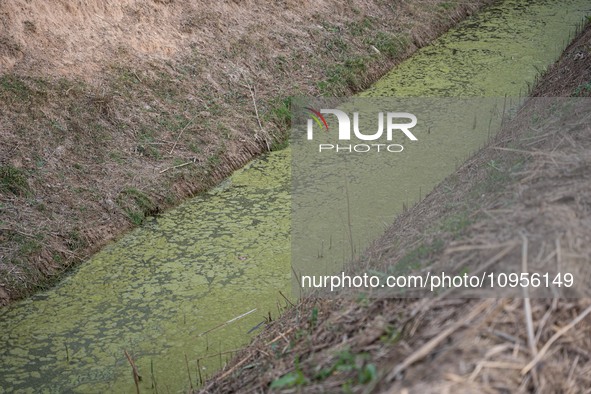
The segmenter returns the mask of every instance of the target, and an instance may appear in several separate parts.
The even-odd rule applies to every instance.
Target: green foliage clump
[[[4,165],[0,167],[0,191],[8,192],[13,194],[17,196],[27,196],[31,193],[26,174],[23,170],[14,167],[10,165]]]

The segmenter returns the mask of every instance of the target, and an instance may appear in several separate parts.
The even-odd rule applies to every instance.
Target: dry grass
[[[335,0],[310,2],[226,1],[188,2],[166,1],[94,1],[76,2],[61,0],[49,7],[45,2],[17,0],[0,4],[0,21],[5,28],[0,35],[0,162],[2,173],[12,174],[0,190],[0,305],[52,284],[66,270],[132,226],[191,195],[203,191],[263,151],[280,147],[285,142],[289,119],[289,97],[296,95],[342,95],[363,89],[411,52],[490,0],[457,3],[438,0],[384,2],[375,0],[351,3],[348,7]]]
[[[591,300],[588,287],[591,276],[591,178],[588,170],[591,166],[591,131],[588,112],[589,99],[573,102],[569,112],[552,108],[557,100],[532,100],[492,143],[469,160],[422,201],[400,216],[388,232],[367,251],[365,259],[391,266],[410,254],[433,270],[444,267],[457,269],[472,261],[470,273],[484,269],[498,272],[554,269],[574,273],[576,286],[568,292],[556,286],[546,293],[493,293],[489,299],[454,298],[450,292],[434,298],[408,299],[304,299],[271,324],[222,371],[205,385],[202,392],[268,392],[274,386],[285,392],[300,392],[477,393],[520,392],[577,393],[588,392],[591,385]],[[588,47],[591,29],[587,29],[542,80],[535,92],[539,96],[560,92],[564,95],[576,92],[581,83],[579,76],[591,70],[591,53],[587,49],[583,58],[572,56],[576,48]]]

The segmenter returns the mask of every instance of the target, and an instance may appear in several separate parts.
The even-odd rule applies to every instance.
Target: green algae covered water
[[[23,392],[135,393],[135,385],[124,350],[134,358],[142,377],[141,392],[182,392],[221,366],[233,350],[245,344],[270,312],[276,317],[278,302],[282,302],[279,292],[290,290],[290,150],[286,149],[257,160],[236,173],[216,189],[192,200],[137,229],[103,250],[55,288],[0,311],[0,393]],[[403,63],[360,96],[517,96],[524,93],[539,71],[556,59],[565,46],[575,27],[591,9],[589,0],[504,1],[462,23]],[[486,135],[475,136],[454,148],[454,155],[442,155],[437,171],[424,181],[416,174],[403,189],[426,192],[453,170],[459,158],[466,157],[487,139]],[[431,159],[417,154],[408,159],[420,163]],[[408,201],[408,196],[394,197],[400,201]],[[400,207],[393,204],[392,217]]]

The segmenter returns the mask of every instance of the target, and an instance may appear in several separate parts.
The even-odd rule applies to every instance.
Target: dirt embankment
[[[223,370],[205,385],[203,392],[267,392],[270,388],[287,392],[323,392],[460,393],[517,392],[572,393],[587,392],[591,384],[591,301],[586,290],[581,298],[519,299],[502,298],[480,300],[440,298],[414,299],[346,300],[304,299],[271,324]],[[506,267],[543,262],[573,272],[580,283],[591,278],[591,126],[589,115],[590,98],[573,102],[568,106],[575,117],[566,118],[547,100],[530,101],[490,144],[461,166],[421,202],[399,217],[391,228],[367,251],[367,260],[397,264],[403,259],[413,259],[413,264],[426,269],[443,261],[472,261],[491,268],[496,264]],[[591,28],[587,28],[567,49],[560,60],[541,79],[533,91],[534,96],[591,96]]]
[[[128,1],[61,1],[17,0],[0,3],[0,254],[0,306],[49,285],[66,270],[130,227],[191,195],[208,188],[264,150],[280,148],[286,139],[291,95],[341,95],[363,89],[406,56],[490,0],[451,2],[440,0],[382,2],[376,0],[343,4],[337,0],[307,1]]]

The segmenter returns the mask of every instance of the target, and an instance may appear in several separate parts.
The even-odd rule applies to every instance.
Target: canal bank
[[[102,1],[92,0],[76,5],[64,4],[47,12],[41,0],[25,3],[1,2],[0,18],[6,29],[0,30],[0,245],[0,306],[43,290],[59,282],[69,271],[111,241],[155,215],[214,186],[263,152],[282,148],[289,132],[289,101],[293,95],[346,95],[362,90],[397,63],[491,0],[458,3],[441,0],[382,2],[372,1],[345,8],[336,0],[303,5],[296,1],[239,3],[163,2],[138,3],[127,0],[105,7]]]
[[[202,210],[195,213],[182,209],[159,218],[145,228],[142,234],[136,233],[96,257],[105,268],[87,267],[88,282],[75,283],[75,275],[56,291],[73,294],[87,305],[72,304],[72,308],[63,308],[66,317],[59,315],[62,303],[56,301],[55,294],[44,294],[26,304],[38,311],[32,321],[15,307],[9,313],[20,318],[11,322],[9,341],[17,361],[12,367],[18,376],[9,382],[17,387],[33,379],[58,379],[65,375],[70,380],[54,383],[59,387],[76,387],[80,390],[117,390],[119,384],[133,391],[133,381],[129,379],[127,362],[121,355],[121,349],[128,350],[143,372],[142,389],[151,389],[155,384],[166,387],[168,379],[181,382],[185,373],[178,365],[189,364],[188,379],[197,380],[198,373],[191,366],[207,367],[206,362],[223,363],[223,358],[234,350],[231,342],[222,342],[215,335],[226,340],[235,334],[245,339],[244,333],[257,326],[276,306],[277,295],[271,278],[261,276],[259,268],[267,273],[263,261],[276,266],[284,256],[284,249],[275,247],[269,240],[285,234],[281,217],[273,216],[272,204],[285,207],[285,194],[281,185],[274,189],[273,179],[286,180],[276,162],[278,154],[253,164],[229,183],[198,200],[195,205],[204,207],[210,218]],[[263,306],[257,308],[258,314],[233,324],[223,325],[251,310],[251,305],[260,301]],[[213,305],[236,306],[237,298],[249,303],[247,308],[222,313]],[[234,209],[220,209],[217,203],[208,208],[207,201],[216,199],[217,195]],[[215,243],[215,238],[224,242],[214,256],[203,252]],[[221,304],[206,301],[195,289],[201,289]],[[252,239],[246,238],[244,246],[234,235],[252,233]],[[56,360],[61,367],[42,377],[40,371],[47,372]],[[273,273],[280,279],[290,275],[289,268]],[[46,355],[37,360],[47,366],[28,368],[40,354]],[[252,242],[257,239],[265,239],[265,249]],[[35,339],[33,347],[20,341],[27,338]],[[220,221],[226,211],[231,214],[227,223]],[[144,277],[153,278],[153,282],[144,287]],[[99,311],[104,311],[112,317],[105,320]],[[245,217],[244,211],[252,211],[254,218]],[[89,329],[88,336],[80,335],[85,326]],[[262,288],[268,289],[274,296],[260,292]],[[73,362],[77,373],[68,373]],[[177,230],[188,228],[184,237]],[[220,272],[219,266],[227,266],[227,272]],[[107,276],[94,275],[93,268]],[[42,328],[49,323],[54,329]],[[189,223],[180,225],[181,218]],[[79,373],[87,367],[89,373]],[[155,316],[163,311],[162,319]],[[159,357],[167,352],[164,361]],[[191,328],[178,330],[183,325]],[[246,195],[240,190],[250,190]],[[81,317],[77,321],[70,316]],[[254,277],[262,282],[253,282]],[[39,329],[40,333],[29,331]]]

